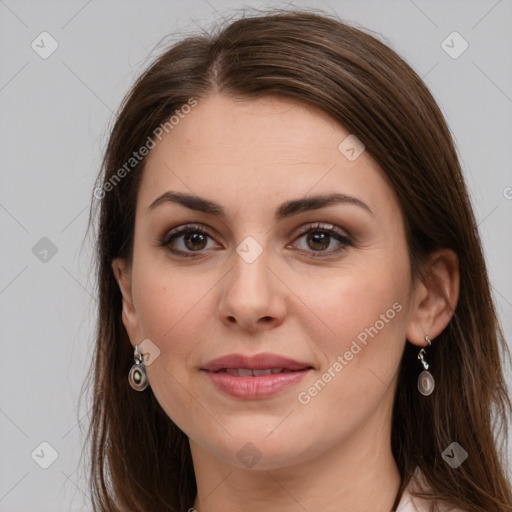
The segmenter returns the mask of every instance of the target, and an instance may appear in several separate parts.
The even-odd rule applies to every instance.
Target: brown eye
[[[165,235],[163,239],[159,243],[160,246],[174,254],[186,257],[194,257],[194,252],[201,256],[205,249],[219,246],[214,241],[212,236],[203,229],[193,226],[188,225],[183,227],[175,229]],[[211,239],[214,244],[207,245]]]
[[[191,250],[199,250],[203,249],[206,245],[208,235],[200,232],[189,232],[184,235],[183,241],[186,247]]]
[[[306,238],[308,246],[315,250],[324,250],[328,248],[331,240],[330,234],[324,232],[320,232],[312,232],[308,233]]]
[[[304,240],[299,246],[299,250],[313,257],[328,257],[347,249],[347,247],[354,245],[351,239],[344,234],[340,232],[331,225],[315,224],[304,231],[298,236],[296,240]],[[335,247],[331,248],[333,244]]]

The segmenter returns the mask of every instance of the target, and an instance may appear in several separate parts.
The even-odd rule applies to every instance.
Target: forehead
[[[284,153],[287,159],[297,161],[305,157],[313,158],[319,156],[320,152],[314,149],[332,149],[333,142],[347,132],[322,111],[296,101],[269,96],[256,99],[238,98],[217,94],[200,101],[165,137],[171,146],[181,145],[183,150],[192,153],[198,159],[205,155],[215,155],[219,164],[228,163],[239,157],[251,156],[251,160],[268,155],[278,156],[272,153]]]
[[[219,94],[203,99],[178,121],[149,154],[140,186],[139,197],[141,207],[148,206],[156,196],[169,189],[224,199],[227,207],[255,209],[283,197],[338,191],[364,197],[366,201],[384,205],[396,201],[377,163],[364,151],[356,160],[349,160],[339,147],[351,134],[322,111],[296,101],[274,97],[266,97],[255,99],[238,99]]]

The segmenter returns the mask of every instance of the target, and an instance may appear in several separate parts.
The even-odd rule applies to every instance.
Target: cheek
[[[148,338],[159,347],[160,355],[147,369],[150,385],[157,400],[168,415],[177,426],[188,433],[194,432],[196,422],[200,425],[209,425],[212,419],[205,413],[205,406],[198,390],[194,379],[200,354],[200,347],[205,341],[208,330],[206,324],[212,316],[209,294],[215,281],[177,270],[163,269],[152,271],[148,265],[145,271],[138,274],[136,284],[139,320],[143,337]]]
[[[151,386],[182,386],[188,389],[188,384],[195,373],[201,358],[201,349],[211,340],[207,334],[212,332],[211,326],[214,314],[216,287],[220,285],[218,273],[201,271],[193,266],[186,269],[173,267],[167,263],[154,262],[148,255],[146,263],[140,258],[138,271],[133,274],[134,295],[141,334],[145,338],[149,338],[160,350],[160,358],[147,370]]]
[[[308,311],[302,325],[313,342],[315,350],[321,354],[322,367],[313,381],[301,386],[302,398],[298,397],[300,404],[315,403],[314,408],[330,407],[339,408],[338,413],[343,416],[349,411],[364,414],[374,408],[389,390],[397,371],[405,343],[405,334],[408,321],[407,307],[410,281],[408,275],[404,270],[409,268],[407,252],[396,251],[391,257],[365,262],[361,259],[356,263],[337,269],[336,275],[315,280],[315,286],[311,288],[309,279],[302,281],[303,287],[297,294],[303,293],[308,307],[297,305],[304,312]]]
[[[311,332],[312,328],[322,336],[322,345],[330,351],[341,350],[361,333],[364,341],[364,333],[375,325],[379,332],[393,338],[393,334],[405,329],[406,320],[405,307],[409,299],[410,280],[406,271],[409,265],[407,255],[398,251],[388,258],[384,255],[377,259],[371,253],[343,263],[340,267],[327,272],[317,273],[313,276],[294,277],[294,292],[298,299],[294,302],[296,311],[292,312],[293,316],[304,319],[303,326]]]
[[[207,312],[205,308],[209,301],[208,295],[216,281],[211,281],[205,276],[200,278],[190,273],[167,268],[160,271],[151,271],[149,265],[146,271],[142,272],[137,278],[135,287],[136,293],[137,308],[141,330],[144,336],[151,339],[163,351],[171,350],[178,353],[190,351],[193,346],[196,332],[203,332],[203,325],[211,315],[211,306]]]
[[[295,396],[296,417],[302,420],[302,425],[297,427],[297,434],[308,428],[318,429],[318,418],[329,416],[331,422],[337,425],[336,429],[325,427],[320,436],[325,444],[335,443],[338,439],[350,437],[374,420],[385,426],[388,422],[393,400],[394,383],[405,343],[406,308],[391,292],[386,296],[371,294],[364,307],[351,307],[349,300],[340,299],[331,317],[331,325],[336,334],[314,338],[315,349],[322,353],[322,365],[312,377],[297,388]],[[302,439],[297,435],[295,442],[299,445]],[[364,289],[359,289],[363,295]]]
[[[132,285],[135,307],[137,311],[141,330],[144,336],[152,339],[164,341],[169,338],[173,338],[175,329],[182,323],[186,323],[188,314],[193,310],[196,304],[200,307],[201,301],[211,287],[206,276],[198,277],[198,269],[193,264],[187,268],[174,264],[165,250],[159,247],[154,247],[151,236],[144,232],[144,228],[140,228],[135,235],[134,260],[132,272]]]

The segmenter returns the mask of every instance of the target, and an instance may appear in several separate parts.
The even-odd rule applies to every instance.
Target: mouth
[[[199,369],[206,375],[217,390],[232,397],[247,399],[258,399],[271,397],[299,383],[308,372],[315,370],[312,365],[274,354],[265,353],[252,356],[234,354],[215,359]]]
[[[285,373],[289,373],[311,369],[313,368],[311,366],[296,370],[285,368],[272,368],[262,369],[240,368],[227,368],[216,371],[212,373],[219,373],[223,372],[235,377],[258,377],[268,375],[273,375]]]
[[[307,362],[302,362],[280,355],[266,352],[253,355],[235,354],[229,354],[215,359],[205,364],[201,369],[212,372],[235,370],[243,372],[241,376],[250,376],[247,371],[256,372],[261,371],[268,372],[260,375],[270,374],[275,374],[287,371],[302,370],[313,366]],[[258,372],[253,374],[258,377]]]

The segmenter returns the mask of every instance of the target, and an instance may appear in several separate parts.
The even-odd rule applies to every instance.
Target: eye
[[[213,247],[208,245],[208,239],[213,240],[212,236],[203,228],[193,225],[186,225],[167,233],[161,241],[159,241],[159,245],[172,253],[186,257],[195,257],[196,255],[190,253],[201,253],[204,249],[208,249]]]
[[[303,239],[304,244],[299,250],[310,253],[309,255],[313,257],[327,257],[338,253],[344,250],[348,247],[354,245],[350,238],[342,232],[336,229],[330,224],[316,223],[318,224],[311,225],[296,238],[297,241]],[[337,244],[335,249],[327,250],[333,243]]]
[[[351,239],[343,232],[337,229],[331,224],[317,223],[309,226],[298,235],[295,240],[303,241],[303,247],[299,247],[300,251],[309,253],[307,255],[314,258],[327,257],[337,254],[349,247],[354,245]],[[198,257],[207,249],[211,249],[220,245],[213,241],[213,236],[203,227],[189,224],[172,230],[165,235],[158,243],[161,247],[175,255],[186,257]],[[336,248],[328,250],[334,244]],[[210,239],[213,244],[208,244]]]

